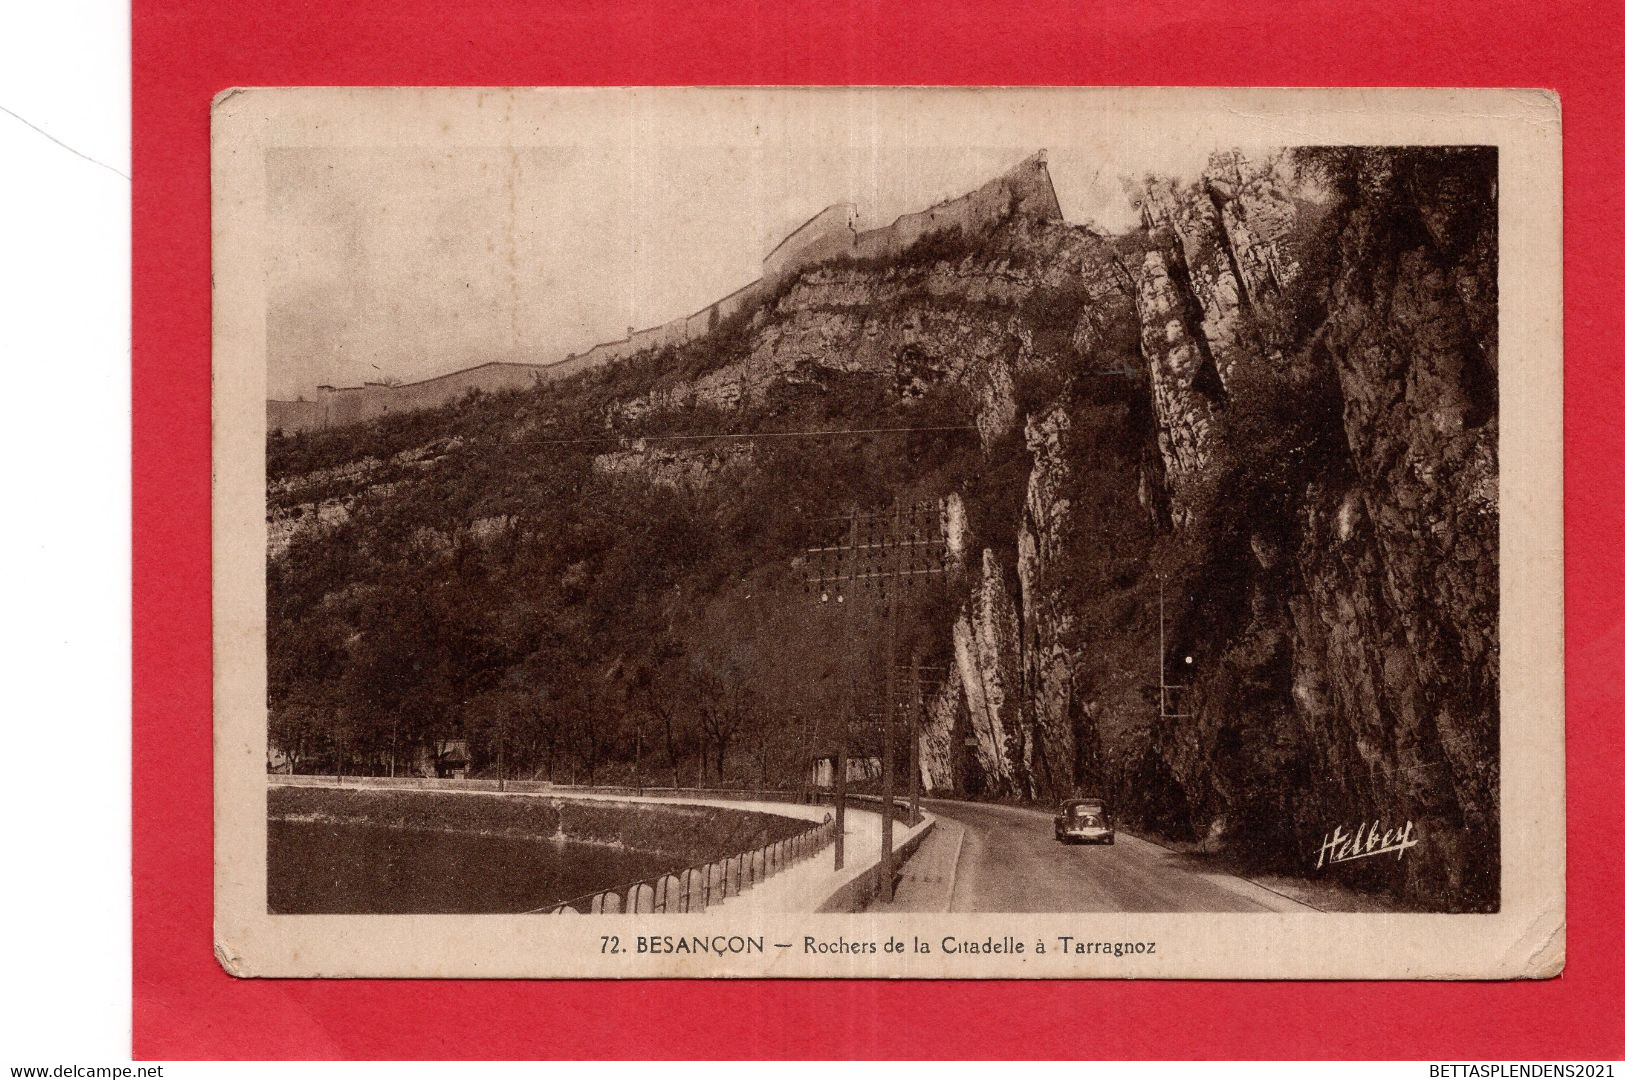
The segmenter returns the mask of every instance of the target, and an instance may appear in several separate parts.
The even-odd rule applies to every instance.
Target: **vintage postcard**
[[[1560,129],[1558,101],[1544,91],[809,88],[242,88],[213,103],[216,954],[233,975],[358,977],[1541,978],[1564,965]]]

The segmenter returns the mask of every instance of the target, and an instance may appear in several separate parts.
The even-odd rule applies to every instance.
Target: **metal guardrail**
[[[826,813],[823,820],[793,836],[735,855],[589,894],[530,912],[552,914],[697,913],[740,893],[777,872],[814,855],[834,841],[834,818]]]

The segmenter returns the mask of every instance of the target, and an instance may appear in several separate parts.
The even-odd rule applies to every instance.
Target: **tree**
[[[628,692],[628,708],[642,711],[653,720],[661,737],[670,774],[671,787],[680,786],[679,771],[679,749],[686,741],[683,729],[681,703],[687,694],[684,682],[685,666],[682,654],[670,639],[663,639],[637,672]]]
[[[702,728],[714,754],[717,780],[724,781],[726,760],[729,748],[757,715],[758,694],[741,681],[730,682],[712,672],[702,671],[696,675],[697,708]]]
[[[282,696],[269,711],[268,745],[280,752],[290,772],[299,773],[308,764],[331,751],[334,737],[340,726],[337,700],[330,686],[306,687],[293,696]]]

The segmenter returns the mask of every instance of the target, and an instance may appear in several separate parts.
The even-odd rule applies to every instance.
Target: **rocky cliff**
[[[841,258],[788,275],[759,306],[713,335],[504,403],[487,442],[504,461],[559,429],[547,409],[586,416],[616,438],[719,424],[775,429],[804,421],[856,428],[875,419],[958,420],[972,429],[967,448],[805,452],[762,444],[751,454],[669,448],[647,456],[631,441],[594,450],[570,483],[630,483],[650,461],[649,488],[682,496],[744,564],[782,558],[799,540],[792,517],[840,500],[875,503],[921,491],[945,496],[952,572],[940,603],[912,614],[905,645],[941,673],[925,690],[919,762],[928,791],[1045,801],[1086,790],[1107,795],[1139,826],[1288,872],[1312,873],[1323,835],[1373,819],[1416,822],[1425,853],[1353,864],[1343,879],[1401,894],[1422,907],[1483,910],[1498,904],[1498,751],[1495,158],[1492,151],[1446,148],[1218,155],[1195,181],[1146,180],[1141,228],[1123,236],[1016,212],[983,237],[936,233],[887,258]],[[329,526],[345,503],[309,476],[280,478],[279,544]],[[372,452],[373,468],[433,470],[440,456],[397,457],[410,440]],[[687,586],[759,594],[761,578],[740,571]],[[659,609],[677,634],[734,633],[691,620],[675,600]],[[764,511],[727,511],[705,501],[707,480]],[[598,555],[583,555],[559,574],[595,574]],[[816,669],[818,641],[797,645]],[[466,516],[493,517],[473,496]],[[487,476],[491,450],[467,475]]]
[[[1194,654],[1192,684],[1151,742],[1183,795],[1187,825],[1216,839],[1285,853],[1311,851],[1330,823],[1351,816],[1412,819],[1429,839],[1428,857],[1366,870],[1368,877],[1440,906],[1493,907],[1498,891],[1498,818],[1495,171],[1493,151],[1328,151],[1263,162],[1227,155],[1187,189],[1152,184],[1145,202],[1151,247],[1142,263],[1139,305],[1166,487],[1187,556],[1169,575],[1181,585],[1171,642],[1174,654]]]
[[[880,371],[904,394],[943,380],[966,387],[985,452],[1012,464],[1023,498],[984,497],[951,641],[952,671],[933,705],[923,758],[927,784],[938,789],[1045,799],[1081,788],[1106,788],[1154,827],[1308,866],[1325,832],[1360,818],[1415,819],[1435,856],[1366,870],[1367,879],[1443,905],[1492,905],[1497,881],[1495,237],[1493,156],[1468,150],[1220,157],[1196,183],[1148,182],[1140,234],[1115,238],[1047,221],[1022,220],[970,253],[918,266],[813,269],[757,321],[749,355],[693,384],[699,397],[731,407],[781,380],[810,380],[829,367]],[[1159,581],[1167,656],[1159,661],[1155,631]]]

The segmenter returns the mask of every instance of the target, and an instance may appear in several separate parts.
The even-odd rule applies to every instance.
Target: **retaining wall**
[[[882,866],[877,857],[859,868],[855,874],[835,888],[817,909],[818,913],[850,913],[864,910],[873,898],[879,894],[882,880]],[[905,838],[894,847],[893,872],[897,874],[935,826],[935,819],[927,817],[921,824],[904,834]]]

